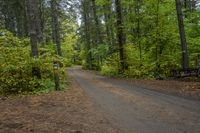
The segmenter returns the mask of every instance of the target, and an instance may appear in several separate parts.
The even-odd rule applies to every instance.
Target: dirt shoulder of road
[[[146,79],[148,80],[142,79],[128,79],[112,77],[107,77],[115,80],[124,81],[132,84],[135,86],[141,87],[147,89],[157,91],[163,93],[174,95],[190,99],[196,100],[200,100],[200,78],[187,78],[177,79],[159,80],[152,80]],[[98,72],[94,71],[86,71],[88,72],[103,76]]]
[[[108,121],[103,113],[96,110],[95,106],[92,101],[85,93],[76,82],[77,81],[71,80],[72,84],[70,85],[69,89],[64,92],[52,92],[48,94],[35,95],[29,96],[20,97],[14,96],[6,98],[0,97],[0,133],[25,133],[29,132],[42,133],[47,133],[51,132],[56,133],[75,133],[77,130],[77,133],[87,132],[88,133],[92,132],[93,133],[97,132],[112,133],[119,131],[112,125]]]
[[[165,93],[179,96],[191,99],[200,100],[200,82],[192,81],[187,81],[169,80],[126,80],[134,85],[143,87],[143,88],[152,90]]]

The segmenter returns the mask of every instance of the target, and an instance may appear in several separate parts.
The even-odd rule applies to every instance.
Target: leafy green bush
[[[119,67],[117,66],[119,66],[118,62],[119,62],[118,56],[115,52],[115,54],[113,54],[110,56],[106,58],[106,60],[103,65],[101,69],[101,74],[109,76],[117,76],[118,74]]]
[[[42,48],[40,50],[40,54],[39,58],[35,59],[30,56],[30,50],[29,39],[20,39],[16,37],[14,37],[12,33],[9,32],[4,30],[0,30],[0,50],[1,54],[0,59],[0,93],[3,94],[13,94],[35,92],[39,92],[48,89],[44,86],[46,86],[47,81],[53,81],[53,62],[59,58],[56,55],[54,50],[50,47]],[[38,79],[32,75],[32,68],[35,67],[39,67],[42,75],[42,79]],[[63,69],[59,69],[59,73],[63,73]],[[62,79],[65,76],[61,76]]]
[[[128,66],[128,68],[123,74],[119,74],[118,72],[119,68],[119,55],[116,53],[112,54],[112,55],[107,57],[103,64],[102,68],[101,69],[101,73],[105,75],[112,76],[118,76],[136,78],[154,78],[159,75],[162,76],[168,76],[170,75],[170,71],[176,68],[180,68],[179,58],[181,53],[179,51],[174,53],[173,52],[174,51],[171,47],[172,53],[174,54],[168,54],[171,52],[167,51],[163,51],[163,54],[158,57],[157,61],[156,62],[155,55],[152,55],[152,54],[155,49],[150,49],[149,51],[143,52],[142,53],[142,57],[140,60],[140,53],[139,49],[136,45],[132,44],[127,44],[125,45],[126,57],[126,62]],[[150,57],[155,57],[153,58],[148,58]],[[173,48],[176,49],[176,48],[177,47]],[[159,68],[158,66],[159,64]]]
[[[27,47],[25,47],[26,43],[25,45],[26,40],[21,40],[13,36],[13,34],[7,31],[3,30],[4,31],[0,31],[1,36],[0,37],[0,49],[1,53],[0,60],[0,93],[20,93],[26,91],[33,91],[34,89],[35,88],[40,87],[40,82],[33,77],[31,75],[32,65],[33,61],[30,57],[30,49]]]

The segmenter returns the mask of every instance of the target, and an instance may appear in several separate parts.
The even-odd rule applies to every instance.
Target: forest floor
[[[46,132],[59,133],[118,133],[153,133],[157,132],[168,133],[191,133],[199,133],[200,119],[199,110],[200,112],[200,82],[195,82],[177,81],[173,80],[167,81],[143,80],[128,80],[111,78],[99,75],[89,71],[85,71],[78,68],[69,68],[69,77],[71,80],[71,84],[66,91],[53,92],[46,94],[27,96],[18,96],[0,97],[0,133],[25,133],[29,132],[42,133]]]
[[[18,97],[19,96],[1,97],[0,95],[0,133],[27,133],[31,132],[36,133],[95,133],[93,132],[115,133],[119,131],[111,125],[107,119],[104,114],[97,110],[91,99],[88,97],[80,86],[73,81],[72,79],[72,83],[66,91],[50,92],[52,93],[46,94],[37,95]]]

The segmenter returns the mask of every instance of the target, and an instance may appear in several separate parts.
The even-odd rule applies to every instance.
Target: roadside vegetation
[[[1,34],[0,39],[0,46],[1,54],[0,63],[1,61],[0,68],[0,93],[3,94],[22,94],[43,92],[47,92],[53,90],[54,90],[54,77],[53,62],[59,58],[56,54],[52,44],[50,44],[46,47],[45,48],[41,48],[39,54],[39,58],[33,58],[29,55],[31,50],[29,42],[30,38],[19,39],[18,37],[14,37],[14,35],[10,32],[5,30],[1,30],[0,33]],[[64,89],[64,85],[66,81],[65,67],[63,67],[58,70],[62,86],[61,89]],[[33,67],[40,67],[41,76],[42,77],[38,78],[32,74]],[[62,61],[64,65],[70,65],[68,61],[66,61],[61,58],[59,59],[62,60]]]
[[[13,0],[9,1],[5,0],[1,0],[0,3],[0,69],[0,94],[4,95],[17,94],[23,95],[30,94],[34,94],[50,92],[55,90],[55,75],[59,75],[59,86],[58,90],[62,90],[66,89],[69,82],[66,72],[66,68],[72,65],[75,61],[74,59],[77,53],[76,49],[77,47],[77,37],[76,32],[78,25],[76,21],[76,17],[74,13],[74,9],[69,9],[72,7],[65,8],[61,8],[62,4],[67,4],[65,3],[58,3],[58,1],[21,0]],[[54,70],[54,64],[58,65],[58,70]]]

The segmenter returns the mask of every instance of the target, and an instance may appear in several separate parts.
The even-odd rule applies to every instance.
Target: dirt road
[[[0,97],[0,133],[118,133],[118,128],[113,126],[107,119],[101,111],[96,109],[95,105],[92,101],[80,86],[72,79],[70,85],[66,91],[57,91],[51,92],[47,94],[31,95],[23,96],[16,96]]]
[[[116,79],[108,78],[101,76],[95,74],[90,72],[84,71],[79,68],[70,68],[69,71],[69,75],[73,77],[76,81],[82,88],[93,100],[98,106],[98,109],[101,110],[114,125],[120,128],[122,133],[200,133],[200,101],[187,100],[183,98],[165,94],[142,88],[133,84]]]

